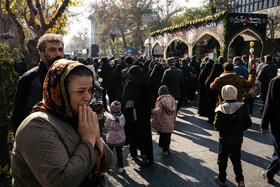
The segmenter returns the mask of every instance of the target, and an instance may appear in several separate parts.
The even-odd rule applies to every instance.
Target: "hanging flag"
[[[249,74],[251,70],[254,69],[255,65],[254,58],[254,50],[253,45],[254,47],[254,42],[252,42],[254,41],[250,42],[250,49],[249,54],[250,54],[249,56],[248,69]]]

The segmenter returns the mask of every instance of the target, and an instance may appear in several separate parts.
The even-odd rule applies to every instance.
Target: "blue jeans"
[[[272,139],[274,148],[274,152],[272,157],[271,162],[267,169],[266,174],[267,178],[272,179],[276,173],[278,173],[280,169],[280,163],[279,165],[280,161],[279,157],[280,155],[280,149],[279,151],[280,145],[280,139],[278,137],[280,136],[276,136],[272,134],[271,135]]]
[[[222,182],[225,182],[226,180],[226,170],[227,166],[228,158],[230,158],[233,165],[234,172],[236,176],[235,180],[238,182],[243,181],[244,181],[244,177],[242,173],[241,158],[241,144],[231,144],[219,143],[218,165],[219,167],[219,177]]]

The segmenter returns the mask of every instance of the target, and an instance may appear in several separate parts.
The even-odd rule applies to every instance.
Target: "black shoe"
[[[274,185],[274,179],[270,177],[268,177],[266,176],[266,172],[264,171],[262,171],[262,175],[263,179],[266,179],[267,183]]]
[[[222,180],[217,176],[215,176],[214,179],[214,181],[218,183],[219,185],[224,186],[225,186],[225,182],[224,181],[220,181]]]
[[[135,155],[130,153],[129,156],[132,160],[136,160],[137,158],[137,154]]]

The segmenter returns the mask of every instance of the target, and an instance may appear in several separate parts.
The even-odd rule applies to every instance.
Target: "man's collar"
[[[220,77],[224,77],[224,76],[232,74],[237,74],[233,71],[224,71],[220,76]]]

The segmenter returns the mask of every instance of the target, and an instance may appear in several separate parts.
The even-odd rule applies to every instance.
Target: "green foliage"
[[[0,176],[3,175],[4,175],[8,178],[10,178],[12,176],[12,172],[11,169],[10,169],[8,164],[6,164],[3,168],[0,164]]]
[[[239,1],[241,0],[234,1],[233,4],[231,2],[230,4],[228,0],[204,0],[203,4],[205,5],[203,6],[207,11],[208,13],[206,14],[210,14],[214,13],[212,11],[214,10],[219,12],[222,11],[227,10],[231,12],[235,12],[233,11],[240,6],[238,2]]]
[[[14,136],[14,132],[11,130],[9,130],[7,139],[8,145],[8,149],[11,151],[13,148],[14,142],[15,140]]]
[[[1,44],[0,45],[1,50],[0,57],[0,64],[1,62],[3,66],[2,67],[4,78],[3,76],[3,81],[5,93],[5,98],[6,104],[7,114],[10,115],[12,111],[12,105],[16,89],[18,79],[18,75],[17,72],[14,71],[14,67],[13,66],[15,62],[18,58],[18,49],[13,49],[10,53],[9,48],[9,46]]]
[[[228,22],[228,18],[227,15],[225,19],[223,19],[223,30],[224,28],[223,33],[223,40],[224,44],[225,44],[223,48],[220,49],[220,55],[225,56],[227,53],[226,49],[227,49],[228,31],[227,33],[227,31],[228,27],[227,29],[228,24],[227,26]]]
[[[121,41],[115,41],[113,45],[114,45],[115,52],[122,52],[126,50],[123,45],[123,42]]]
[[[185,10],[184,15],[183,13],[184,18],[183,22],[193,21],[194,20],[201,19],[208,16],[209,15],[210,15],[207,9],[208,8],[202,7],[198,8],[189,8]]]

